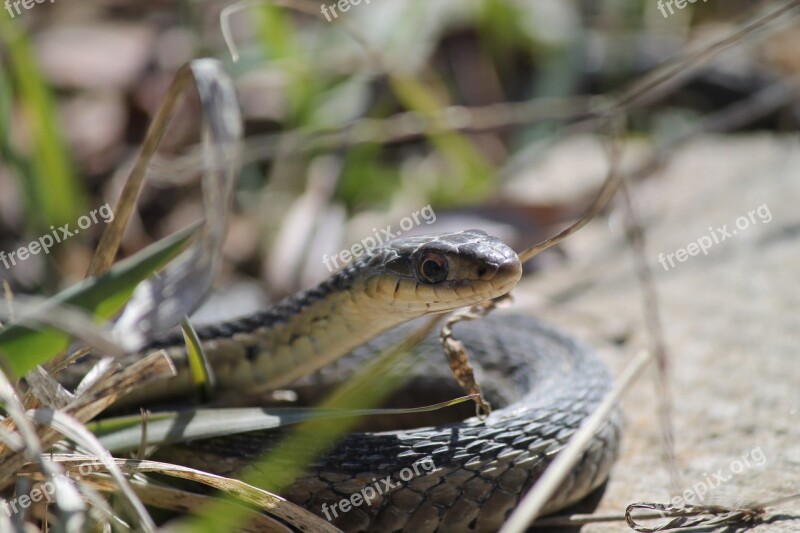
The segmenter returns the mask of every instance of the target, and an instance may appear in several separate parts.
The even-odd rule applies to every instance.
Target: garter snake
[[[455,324],[454,333],[466,346],[487,398],[499,408],[482,421],[475,417],[431,427],[351,434],[315,463],[285,491],[287,498],[318,514],[379,480],[389,479],[393,486],[370,503],[330,516],[334,524],[347,531],[495,531],[522,496],[603,397],[611,381],[605,369],[587,346],[529,316],[497,313],[475,322]],[[499,240],[479,230],[396,239],[366,253],[321,284],[246,318],[197,329],[221,387],[248,392],[287,387],[306,375],[306,386],[333,381],[403,337],[413,319],[470,305],[508,293],[521,278],[521,265],[515,252]],[[619,414],[606,424],[545,510],[550,512],[579,501],[604,482],[617,455],[620,432]],[[260,455],[275,439],[262,431],[198,441],[174,449],[174,460],[229,475]],[[435,335],[417,347],[421,363],[406,391],[436,388],[453,381]],[[150,387],[128,402],[138,402],[191,390],[191,380],[186,370],[160,388]],[[181,336],[172,336],[152,344],[151,348],[166,348],[180,369],[187,369]],[[421,460],[433,461],[436,470],[406,481],[398,476]]]

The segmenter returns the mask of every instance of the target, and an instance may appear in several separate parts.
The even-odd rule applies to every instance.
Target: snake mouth
[[[513,258],[503,263],[498,266],[496,272],[490,281],[498,296],[502,296],[514,288],[521,278],[522,274],[522,266],[516,254],[512,251],[514,254]]]

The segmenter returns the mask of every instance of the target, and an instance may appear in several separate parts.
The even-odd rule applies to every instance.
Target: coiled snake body
[[[474,418],[422,428],[350,434],[327,455],[317,461],[285,491],[287,498],[330,520],[345,531],[495,531],[609,388],[609,375],[588,347],[530,317],[510,314],[494,314],[474,322],[455,324],[454,333],[465,344],[486,397],[497,407],[484,421]],[[398,342],[411,325],[404,323],[427,314],[440,313],[503,295],[513,288],[521,276],[521,266],[513,249],[481,231],[471,231],[398,239],[367,253],[317,287],[244,319],[197,330],[222,387],[241,391],[272,389],[298,383],[305,387],[325,384],[340,378],[390,344]],[[600,430],[574,470],[545,509],[551,512],[582,499],[605,481],[617,454],[621,422],[617,414]],[[173,452],[180,462],[225,474],[240,469],[277,440],[262,431],[195,442]],[[445,396],[458,394],[435,335],[417,347],[420,362],[404,394],[434,389]],[[182,373],[160,390],[150,389],[132,402],[191,388],[191,380]],[[344,510],[332,507],[369,486],[382,490],[372,501]],[[179,368],[186,366],[180,337],[166,338],[152,347],[168,347]]]

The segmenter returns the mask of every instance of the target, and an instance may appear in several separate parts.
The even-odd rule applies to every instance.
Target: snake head
[[[395,239],[378,248],[364,260],[361,281],[367,305],[378,305],[381,309],[394,312],[406,319],[429,314],[445,312],[504,295],[514,287],[521,277],[522,268],[517,254],[502,241],[480,230],[468,230],[460,232],[433,234]]]

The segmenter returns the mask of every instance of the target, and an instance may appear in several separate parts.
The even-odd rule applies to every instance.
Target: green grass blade
[[[181,322],[181,328],[186,345],[187,353],[187,359],[192,380],[198,391],[203,401],[212,397],[217,381],[210,363],[203,349],[202,344],[195,330],[190,323],[187,316]]]
[[[492,178],[494,171],[489,163],[464,135],[438,126],[427,135],[429,140],[453,170],[453,175],[457,177],[457,181],[448,181],[446,186],[433,192],[432,201],[451,205],[477,202],[487,197],[492,189]],[[396,75],[390,78],[392,87],[399,100],[409,109],[416,111],[431,119],[435,117],[438,110],[444,107],[433,91],[412,77]]]
[[[298,475],[310,462],[327,449],[339,438],[356,427],[358,417],[346,418],[326,418],[306,421],[298,425],[286,437],[276,449],[269,452],[255,463],[255,467],[241,478],[245,482],[271,492],[277,492]],[[339,388],[321,404],[321,409],[355,409],[378,405],[403,383],[410,368],[401,363],[406,355],[435,328],[439,318],[435,318],[416,330],[399,345],[384,352]],[[241,506],[234,503],[229,496],[206,508],[203,513],[176,526],[175,531],[197,533],[212,533],[218,531],[230,531],[238,529],[244,516]]]
[[[86,209],[86,201],[81,184],[74,174],[72,162],[68,154],[68,150],[59,131],[56,118],[58,114],[52,94],[39,70],[29,42],[22,31],[16,27],[16,23],[5,17],[0,17],[0,40],[8,49],[8,70],[15,86],[15,95],[25,119],[31,130],[32,151],[28,156],[29,168],[20,168],[21,185],[28,195],[29,207],[38,224],[43,227],[74,222]]]
[[[122,308],[140,282],[169,262],[183,250],[187,242],[196,233],[196,224],[154,244],[132,257],[121,262],[101,277],[88,279],[54,296],[45,303],[39,312],[46,313],[48,306],[71,306],[86,310],[98,321],[110,319]],[[37,365],[45,362],[65,349],[70,341],[68,334],[51,327],[37,329],[17,323],[13,323],[0,332],[0,355],[4,356],[6,367],[17,376],[22,376]]]

